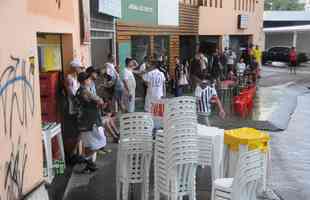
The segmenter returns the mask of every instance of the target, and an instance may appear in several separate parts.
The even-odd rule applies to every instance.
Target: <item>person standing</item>
[[[253,50],[253,54],[254,58],[257,63],[259,68],[261,67],[262,56],[262,52],[257,44],[256,46]]]
[[[94,158],[94,154],[98,151],[103,150],[106,145],[106,138],[100,115],[99,108],[103,106],[104,104],[103,100],[91,92],[90,88],[92,83],[89,73],[83,72],[78,75],[78,79],[80,86],[76,94],[76,96],[79,102],[78,121],[77,126],[81,134],[81,138],[83,142],[85,149],[85,159],[87,160],[87,164],[82,173],[86,173],[96,171],[97,168],[93,160]]]
[[[136,81],[134,76],[133,71],[137,66],[137,64],[135,60],[131,58],[126,58],[125,63],[126,63],[126,67],[124,71],[124,76],[123,81],[124,87],[126,92],[124,96],[125,102],[125,104],[127,108],[127,112],[131,113],[134,112],[135,112],[135,97],[136,85]]]
[[[235,64],[236,56],[235,52],[234,52],[230,49],[228,54],[227,57],[227,63],[228,71],[232,71],[231,70],[235,71],[235,66],[234,68]]]
[[[80,86],[79,82],[78,81],[78,75],[82,72],[84,68],[81,63],[78,59],[74,59],[70,64],[70,70],[65,79],[65,85],[64,83],[65,88],[64,92],[66,95],[66,99],[65,103],[63,116],[64,118],[63,128],[64,128],[63,136],[65,145],[65,152],[69,162],[74,158],[77,150],[77,148],[79,141],[79,132],[77,128],[77,110],[75,106],[75,99],[76,93]]]
[[[147,73],[143,75],[143,79],[147,84],[148,88],[147,89],[147,93],[145,101],[145,106],[144,108],[146,112],[150,112],[152,104],[159,100],[165,96],[166,89],[165,84],[166,79],[164,73],[159,70],[160,66],[161,65],[157,64],[156,68]]]
[[[123,90],[123,84],[121,80],[120,79],[119,73],[117,72],[115,64],[115,60],[114,56],[110,53],[108,56],[108,62],[105,64],[106,70],[107,75],[109,75],[115,83],[113,90],[113,96],[112,103],[115,111],[118,111],[118,109],[123,110],[124,110],[122,102]]]
[[[199,86],[195,89],[195,96],[197,100],[197,106],[198,122],[205,125],[210,126],[209,117],[211,115],[212,109],[211,111],[212,105],[211,107],[212,101],[216,103],[220,111],[219,113],[220,117],[224,119],[226,114],[225,113],[224,109],[220,100],[218,97],[216,90],[214,87],[212,87],[208,80],[203,80]]]
[[[91,66],[86,69],[86,73],[88,73],[90,77],[91,81],[90,90],[94,95],[97,95],[96,85],[95,83],[98,77],[98,73],[96,69],[92,66]]]
[[[243,76],[246,69],[246,65],[243,58],[241,57],[239,62],[237,64],[237,73],[238,77],[241,76]]]
[[[211,72],[211,76],[216,80],[219,80],[217,79],[221,78],[222,72],[222,67],[220,54],[218,49],[216,49],[216,50],[211,57],[211,59],[210,64],[212,68]]]
[[[296,75],[297,62],[297,52],[295,47],[292,47],[289,53],[289,67],[290,73],[294,73]]]
[[[175,71],[175,95],[176,97],[184,95],[183,94],[183,90],[186,85],[188,85],[187,74],[187,70],[185,66],[181,63],[178,57],[175,57],[176,66]]]

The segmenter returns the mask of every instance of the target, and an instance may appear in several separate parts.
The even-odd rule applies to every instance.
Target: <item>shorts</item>
[[[198,123],[206,126],[211,126],[210,123],[209,118],[210,114],[209,113],[205,113],[199,112],[201,113],[197,113],[197,117]]]
[[[92,131],[85,131],[81,132],[81,139],[83,143],[84,147],[88,148],[91,150],[95,151],[100,149],[106,146],[107,142],[103,127],[98,127],[98,132]]]
[[[297,61],[290,61],[290,67],[297,67]]]

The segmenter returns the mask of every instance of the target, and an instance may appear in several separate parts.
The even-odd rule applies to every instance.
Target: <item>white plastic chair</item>
[[[58,147],[59,145],[61,155],[61,159],[63,160],[65,166],[65,156],[63,144],[63,141],[61,133],[61,125],[56,123],[51,123],[48,127],[47,129],[43,129],[42,131],[43,143],[44,143],[45,155],[47,166],[47,182],[50,183],[53,181],[54,175],[53,166],[52,143],[52,139],[55,137],[57,137]]]
[[[176,200],[181,199],[185,196],[189,196],[189,200],[195,200],[196,198],[195,178],[198,161],[198,149],[197,145],[198,141],[197,132],[197,126],[196,103],[194,98],[190,97],[177,97],[179,98],[170,99],[165,102],[164,123],[164,131],[158,131],[156,135],[155,150],[155,161],[154,165],[155,177],[155,187],[154,192],[155,200],[160,200],[160,194],[167,196],[169,200]]]
[[[238,163],[238,167],[235,178],[230,178],[218,179],[214,181],[212,192],[212,200],[221,200],[225,199],[238,200],[256,200],[256,193],[258,184],[262,177],[264,168],[263,165],[263,156],[259,150],[253,150],[255,151],[250,151],[242,154],[239,159]]]
[[[149,174],[152,155],[152,151],[153,143],[152,139],[153,121],[151,115],[147,113],[131,113],[129,114],[125,114],[121,116],[120,125],[120,142],[118,151],[117,162],[117,173],[116,177],[117,185],[117,200],[120,200],[120,196],[122,192],[122,196],[122,200],[128,200],[129,184],[142,183],[141,198],[144,199],[148,199],[149,195]],[[122,186],[122,191],[121,190],[121,184]]]

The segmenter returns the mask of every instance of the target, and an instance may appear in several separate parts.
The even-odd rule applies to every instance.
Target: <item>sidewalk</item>
[[[296,109],[292,116],[287,129],[280,134],[278,133],[271,133],[272,137],[271,145],[272,151],[272,174],[270,182],[270,186],[285,200],[301,200],[310,199],[310,170],[309,172],[310,166],[310,134],[309,136],[310,125],[309,121],[310,117],[310,94],[308,93],[298,97]]]

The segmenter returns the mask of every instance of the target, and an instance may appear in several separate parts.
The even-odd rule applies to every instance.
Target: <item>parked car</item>
[[[268,62],[283,62],[288,63],[289,61],[289,54],[291,47],[277,46],[279,47],[273,47],[264,52],[263,53],[263,64],[265,64]],[[300,63],[307,62],[309,59],[306,53],[300,52],[298,52],[298,63]]]

